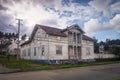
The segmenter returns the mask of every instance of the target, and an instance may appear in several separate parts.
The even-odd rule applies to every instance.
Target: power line
[[[0,23],[4,25],[5,27],[9,28],[9,26],[5,24],[4,24],[2,20],[0,20]]]
[[[4,24],[4,27],[8,28],[13,30],[13,28],[16,33],[16,28],[14,27],[10,28],[12,27],[9,27],[13,25],[9,25],[9,26],[5,24],[1,19],[0,22],[3,26]]]

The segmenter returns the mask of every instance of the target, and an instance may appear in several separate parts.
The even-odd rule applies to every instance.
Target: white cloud
[[[108,22],[106,22],[102,24],[101,25],[98,19],[90,19],[88,22],[84,23],[84,30],[87,34],[91,33],[95,33],[99,31],[110,30],[108,29],[113,29],[120,32],[120,14],[118,14]]]
[[[120,11],[120,2],[116,2],[118,3],[115,3],[111,5],[111,9],[114,10]]]
[[[12,0],[11,2],[8,0],[4,0],[8,2],[7,3],[3,1],[3,5],[4,3],[6,8],[7,6],[8,10],[4,12],[12,17],[10,22],[13,23],[14,26],[16,26],[16,23],[15,18],[19,18],[23,19],[23,23],[24,27],[22,27],[24,32],[31,33],[32,30],[35,24],[40,24],[50,26],[62,28],[66,28],[67,25],[68,27],[68,23],[69,21],[74,22],[74,20],[80,20],[84,22],[84,21],[88,21],[83,25],[85,26],[84,29],[86,32],[94,32],[103,30],[113,28],[113,26],[115,26],[114,29],[119,30],[119,26],[117,26],[119,22],[115,21],[120,18],[118,17],[120,16],[115,16],[114,18],[109,21],[111,22],[100,24],[99,21],[99,12],[103,12],[104,14],[105,15],[110,14],[108,12],[109,7],[108,5],[111,0],[106,0],[104,1],[100,0],[96,0],[90,1],[89,6],[84,6],[78,3],[74,3],[70,2],[69,5],[69,6],[64,5],[66,6],[61,5],[61,1],[63,0],[24,0],[26,1],[20,0],[18,3],[16,0]],[[61,15],[66,13],[64,11],[72,12],[71,15],[72,16],[64,16],[60,18]],[[119,6],[117,3],[116,5],[112,5],[112,9],[118,9],[117,6]],[[97,16],[97,19],[92,19],[90,18],[94,17]],[[51,8],[55,9],[56,11],[52,10]],[[68,14],[65,15],[69,15],[69,12]],[[56,12],[57,10],[59,12]],[[47,8],[48,10],[45,9]],[[97,9],[97,13],[96,11]]]
[[[60,24],[65,25],[64,21],[63,23],[64,20],[59,19],[59,15],[57,13],[53,12],[49,11],[51,12],[46,11],[45,8],[45,7],[38,5],[34,5],[31,3],[28,4],[28,3],[24,1],[25,2],[19,3],[13,3],[13,5],[9,6],[9,10],[5,12],[8,13],[6,14],[12,15],[13,18],[12,19],[18,18],[23,19],[23,23],[25,24],[23,24],[27,29],[27,33],[30,33],[32,30],[35,24],[39,24],[51,26],[56,27],[56,26],[62,28],[66,26],[60,26]],[[15,23],[17,22],[12,22]]]
[[[99,23],[98,19],[90,19],[89,21],[84,24],[84,31],[88,33],[100,31],[98,30],[102,29],[99,27],[101,27]]]
[[[29,33],[31,32],[35,24],[39,24],[51,26],[56,27],[62,28],[66,28],[66,26],[68,26],[67,22],[70,21],[72,21],[76,19],[81,20],[86,20],[86,21],[90,19],[93,14],[95,14],[93,8],[89,6],[83,6],[79,4],[75,3],[71,3],[70,6],[62,6],[61,4],[61,0],[58,1],[54,0],[39,0],[21,1],[17,2],[13,0],[14,1],[11,1],[9,5],[8,1],[9,2],[9,0],[7,1],[6,5],[4,6],[9,8],[8,9],[5,13],[10,14],[12,18],[11,19],[14,26],[16,26],[16,23],[15,18],[19,18],[23,19],[23,26],[25,26],[20,29],[25,28],[22,30],[28,30],[25,32]],[[70,14],[72,15],[68,17],[65,16],[60,18],[60,15],[65,14],[64,11],[69,11],[74,12]],[[49,8],[53,8],[58,11],[60,12],[56,12],[49,9]],[[48,12],[46,9],[47,7],[49,10]],[[3,3],[5,4],[4,0]]]
[[[103,12],[104,16],[110,16],[111,14],[109,12],[109,2],[110,4],[111,0],[103,0],[105,1],[101,0],[92,0],[94,1],[90,1],[89,4],[89,5],[95,9],[100,12]]]
[[[114,29],[118,31],[120,31],[120,14],[117,14],[114,18],[110,20],[110,22],[108,23],[108,27],[109,26]]]

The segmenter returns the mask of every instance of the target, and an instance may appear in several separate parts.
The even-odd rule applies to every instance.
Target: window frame
[[[32,49],[28,48],[28,56],[31,56],[31,50]]]
[[[86,55],[91,55],[90,47],[86,47],[86,52],[87,50]]]
[[[56,45],[56,54],[58,55],[62,55],[63,54],[62,49],[62,45]]]
[[[38,55],[37,54],[37,51],[35,46],[34,48],[34,56]]]
[[[46,46],[42,45],[41,50],[41,55],[44,56],[45,54],[45,47]]]

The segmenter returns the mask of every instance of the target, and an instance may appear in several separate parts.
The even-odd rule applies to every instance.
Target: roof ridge
[[[96,40],[84,34],[83,36],[83,40],[87,40],[94,41]]]
[[[43,25],[39,24],[36,24],[37,26],[42,27],[42,26],[52,28],[62,30],[64,30],[62,29],[50,26]],[[67,28],[63,28],[65,29]]]

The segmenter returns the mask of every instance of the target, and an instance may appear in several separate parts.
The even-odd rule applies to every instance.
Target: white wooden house
[[[36,61],[47,63],[59,63],[67,61],[77,61],[90,60],[94,60],[94,50],[93,46],[94,44],[94,40],[91,38],[83,34],[86,33],[77,25],[73,25],[68,27],[64,29],[60,29],[47,26],[41,25],[36,24],[32,33],[29,40],[21,44],[21,50],[20,57],[24,59]]]

